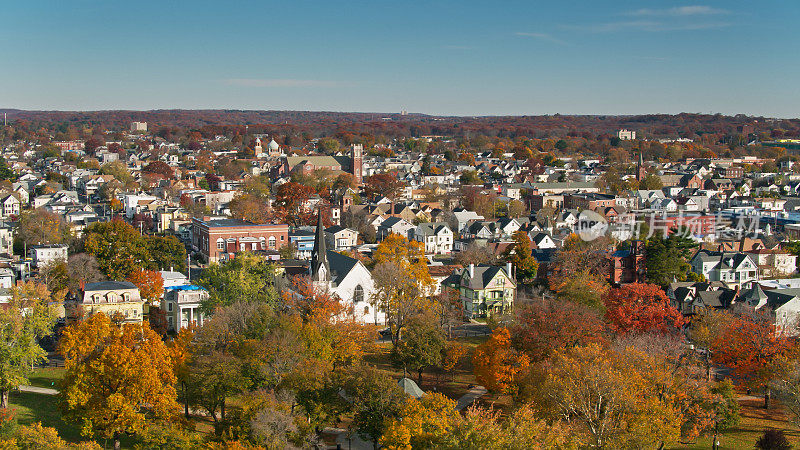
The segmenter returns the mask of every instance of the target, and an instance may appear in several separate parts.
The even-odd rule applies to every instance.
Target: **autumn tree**
[[[645,376],[646,372],[630,364],[629,360],[612,350],[606,349],[597,344],[590,344],[586,346],[557,350],[544,369],[544,381],[539,384],[534,403],[550,419],[564,418],[580,441],[580,445],[595,448],[640,448],[675,443],[680,435],[681,418],[679,412],[668,402],[662,400],[652,392],[653,386]]]
[[[428,449],[439,448],[443,445],[452,429],[460,419],[460,415],[456,410],[454,401],[439,393],[431,393],[419,399],[409,398],[399,409],[396,419],[389,419],[389,423],[381,440],[382,447],[388,450],[421,449]]]
[[[229,207],[231,211],[231,217],[241,220],[247,221],[258,224],[270,223],[272,220],[272,215],[269,209],[267,201],[252,194],[244,193],[237,196],[229,202]]]
[[[538,262],[532,254],[530,239],[525,231],[519,230],[514,233],[512,238],[513,242],[508,248],[505,253],[505,258],[512,263],[516,274],[516,279],[526,283],[531,283],[536,276],[538,268]]]
[[[587,306],[601,312],[605,311],[605,306],[603,300],[603,295],[607,292],[610,287],[607,281],[600,276],[587,269],[581,270],[569,277],[562,277],[560,284],[551,286],[560,301],[566,301],[581,305]]]
[[[121,220],[115,220],[108,222],[97,222],[87,227],[84,231],[83,244],[86,252],[96,257],[101,269],[110,280],[123,280],[137,268],[145,268],[150,259],[145,240],[137,230],[127,223]]]
[[[72,238],[71,229],[62,216],[48,211],[44,209],[41,208],[22,212],[20,217],[17,237],[28,246],[50,244],[62,244],[69,243]]]
[[[482,264],[490,264],[494,258],[494,256],[486,246],[482,246],[473,242],[468,244],[466,248],[456,254],[454,259],[454,263],[465,267],[471,264],[479,265]]]
[[[49,427],[44,427],[39,421],[30,425],[21,426],[17,429],[9,436],[5,436],[0,432],[0,448],[20,450],[36,450],[41,449],[64,450],[102,450],[101,446],[95,442],[91,441],[85,441],[75,444],[65,441],[59,434],[57,429]]]
[[[375,282],[375,291],[370,301],[374,308],[378,308],[386,313],[388,322],[392,331],[392,340],[395,347],[401,338],[402,331],[411,316],[421,311],[430,309],[432,305],[426,298],[427,293],[432,289],[433,281],[429,273],[422,243],[410,241],[405,237],[397,234],[390,234],[376,249],[373,256],[374,267],[373,272],[373,278]]]
[[[162,161],[152,161],[142,168],[142,172],[148,174],[160,175],[161,176],[168,179],[174,177],[174,170],[166,163]]]
[[[39,339],[52,334],[56,316],[55,306],[51,306],[55,299],[44,285],[29,281],[12,288],[11,299],[0,311],[0,410],[7,408],[9,392],[27,382],[27,378],[36,365],[46,360],[47,353],[39,346]]]
[[[573,233],[566,238],[562,247],[556,254],[553,262],[549,265],[548,282],[550,289],[556,292],[562,291],[572,278],[576,277],[583,272],[586,272],[592,282],[592,289],[596,292],[602,288],[598,285],[604,279],[607,272],[607,262],[605,255],[608,245],[608,239],[603,237],[590,241],[584,241],[577,235]]]
[[[139,290],[141,298],[145,299],[148,304],[155,305],[164,292],[164,285],[162,276],[158,271],[138,269],[132,272],[127,276],[127,280],[134,284]]]
[[[364,188],[365,192],[368,197],[376,197],[383,196],[393,201],[397,199],[405,185],[398,177],[398,173],[386,172],[370,175],[364,179]]]
[[[512,346],[510,331],[506,328],[500,327],[495,329],[491,337],[485,342],[476,348],[473,358],[474,371],[477,380],[489,390],[506,394],[513,394],[517,389],[517,380],[521,373],[526,370],[530,363],[528,356],[515,350]]]
[[[653,284],[633,283],[618,288],[610,289],[604,296],[604,302],[606,309],[605,316],[606,320],[617,333],[625,333],[633,331],[642,332],[656,332],[667,333],[679,331],[686,319],[671,305],[669,299],[659,286]]]
[[[771,313],[758,311],[756,312],[745,312],[732,318],[711,343],[712,357],[715,363],[724,365],[732,369],[732,375],[741,383],[749,387],[765,387],[764,407],[768,409],[770,398],[770,382],[779,379],[788,371],[789,356],[791,352],[796,351],[795,344],[784,331],[776,326]]]
[[[100,168],[99,173],[113,176],[118,181],[124,186],[128,186],[135,180],[124,162],[118,160],[103,164]]]
[[[275,203],[275,211],[279,219],[283,222],[295,226],[310,223],[313,212],[307,203],[310,198],[316,194],[313,187],[293,182],[289,182],[281,185],[277,188]]]
[[[573,303],[543,299],[533,300],[517,309],[514,322],[510,329],[513,347],[517,350],[525,353],[533,361],[542,361],[549,358],[553,351],[605,341],[605,327],[598,313],[591,308]]]
[[[71,325],[64,330],[59,347],[60,353],[64,356],[66,371],[62,388],[63,407],[68,418],[82,425],[82,434],[89,436],[97,435],[114,439],[115,448],[119,448],[119,439],[123,433],[135,433],[148,423],[157,420],[166,420],[173,417],[177,409],[173,365],[168,348],[157,334],[152,331],[146,324],[132,323],[117,325],[106,315],[97,312],[87,320]]]

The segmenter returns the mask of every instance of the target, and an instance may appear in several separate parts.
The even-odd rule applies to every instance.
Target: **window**
[[[264,237],[260,237],[259,240],[261,250],[265,250],[266,248],[265,238]]]
[[[269,249],[275,249],[276,245],[276,239],[274,236],[270,236],[268,240]]]
[[[167,304],[167,308],[168,312],[172,312],[173,310],[173,304],[174,303],[170,302]]]
[[[364,299],[364,291],[361,285],[357,285],[354,290],[353,295],[353,303],[357,303],[363,301]]]
[[[222,238],[218,238],[216,242],[217,242],[217,249],[220,250],[224,250],[225,248],[225,243],[223,239]]]
[[[245,245],[244,243],[240,243],[240,251],[245,251]]]

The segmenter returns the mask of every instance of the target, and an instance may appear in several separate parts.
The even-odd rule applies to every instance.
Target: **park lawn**
[[[423,373],[421,389],[427,392],[435,390],[454,400],[456,400],[466,393],[469,388],[477,384],[473,373],[472,356],[475,347],[487,340],[488,336],[471,336],[458,338],[455,340],[468,348],[466,355],[451,373],[443,373],[432,370]],[[403,375],[403,370],[393,365],[391,359],[392,344],[388,342],[379,342],[365,353],[364,361],[390,376],[399,380]],[[411,379],[418,383],[418,373],[409,371],[406,375]]]
[[[788,420],[780,407],[774,407],[767,411],[761,408],[762,401],[740,400],[742,419],[739,425],[722,433],[719,438],[721,450],[753,449],[757,440],[767,428],[783,429],[795,449],[800,447],[800,430]],[[711,449],[713,436],[704,436],[692,444],[675,446],[674,449]]]
[[[80,430],[78,426],[65,422],[59,409],[57,396],[28,392],[12,391],[9,397],[10,408],[14,410],[17,420],[20,425],[28,425],[39,422],[46,427],[51,427],[56,429],[62,438],[70,442],[79,442],[86,439],[80,435]]]
[[[33,373],[29,377],[29,385],[39,387],[55,389],[59,389],[65,373],[65,368],[45,367],[35,369]]]

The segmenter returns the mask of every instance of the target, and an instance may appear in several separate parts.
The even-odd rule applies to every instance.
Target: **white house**
[[[440,223],[425,223],[418,225],[414,231],[414,240],[424,243],[426,254],[450,254],[453,250],[453,233],[446,223],[438,222]]]
[[[745,303],[757,310],[766,311],[772,315],[775,324],[778,329],[790,335],[798,335],[798,321],[800,318],[800,289],[796,288],[783,288],[764,290],[758,283],[754,283],[750,289],[743,293],[742,297]]]
[[[62,261],[66,262],[68,258],[68,246],[63,244],[53,244],[51,245],[39,245],[30,247],[28,251],[29,256],[32,260],[33,266],[39,268],[47,266],[55,262]]]
[[[357,246],[358,242],[358,231],[349,228],[338,226],[334,226],[326,229],[325,234],[327,242],[332,249],[337,252],[351,249]]]
[[[726,283],[731,286],[739,286],[745,288],[750,287],[751,283],[759,279],[758,267],[755,261],[748,254],[739,252],[724,252],[704,250],[699,250],[690,261],[691,269],[695,273],[703,275],[709,281],[721,281]]]
[[[2,203],[2,218],[8,218],[12,216],[17,216],[20,214],[21,202],[17,196],[17,194],[8,194],[0,199],[0,203]]]
[[[208,298],[209,294],[206,290],[194,285],[182,285],[165,288],[165,295],[161,307],[165,313],[167,318],[167,323],[169,331],[176,331],[187,327],[193,323],[202,327],[205,318],[200,308],[202,301]]]
[[[388,217],[380,223],[380,224],[377,228],[377,234],[378,238],[382,239],[393,233],[409,238],[410,232],[416,227],[413,224],[401,218],[395,217]]]

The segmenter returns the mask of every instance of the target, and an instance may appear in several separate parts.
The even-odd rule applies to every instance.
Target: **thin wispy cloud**
[[[638,20],[634,21],[626,21],[612,22],[597,24],[592,24],[580,26],[569,25],[563,28],[578,31],[583,31],[595,33],[605,33],[629,31],[655,32],[678,31],[690,31],[718,29],[728,27],[732,24],[724,22],[670,23],[655,21]]]
[[[291,88],[314,87],[332,87],[337,85],[335,81],[318,80],[296,79],[269,79],[247,78],[232,78],[224,80],[224,83],[231,86],[266,88]]]
[[[526,37],[544,41],[561,45],[565,45],[568,44],[564,41],[554,37],[549,34],[545,33],[533,32],[516,32],[515,35],[521,37]]]
[[[653,9],[645,8],[632,11],[626,14],[632,16],[665,16],[678,17],[699,16],[720,15],[729,14],[730,11],[710,7],[701,5],[695,5],[691,6],[685,6],[663,9]]]

